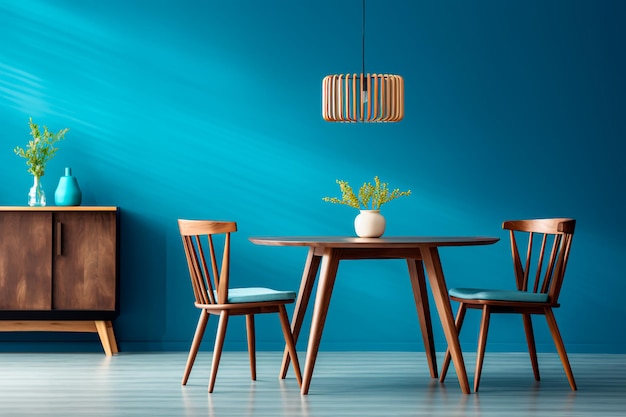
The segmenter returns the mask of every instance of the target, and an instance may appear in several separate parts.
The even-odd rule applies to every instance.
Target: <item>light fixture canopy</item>
[[[322,113],[324,120],[331,122],[398,122],[404,118],[404,81],[401,76],[389,74],[365,74],[365,0],[363,0],[362,37],[362,73],[328,75],[323,79],[322,88]]]

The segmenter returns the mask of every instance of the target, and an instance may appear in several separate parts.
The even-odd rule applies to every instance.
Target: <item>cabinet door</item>
[[[114,311],[116,306],[117,262],[117,229],[115,212],[57,212],[54,216],[54,232],[55,238],[53,262],[53,298],[52,307],[56,310],[83,310]]]
[[[51,310],[51,288],[52,236],[51,226],[52,222],[52,213],[46,212],[1,212],[0,217],[0,310]]]

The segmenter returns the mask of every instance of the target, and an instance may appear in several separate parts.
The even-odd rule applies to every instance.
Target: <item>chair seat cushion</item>
[[[546,294],[537,293],[513,290],[497,290],[489,289],[467,288],[451,288],[448,295],[458,298],[473,300],[490,300],[522,302],[533,302],[540,303],[548,301],[548,295]]]
[[[228,303],[239,303],[262,302],[275,301],[294,300],[296,296],[296,293],[292,291],[281,291],[260,287],[253,287],[251,288],[230,288],[228,294]],[[217,297],[217,291],[214,292],[216,299]]]

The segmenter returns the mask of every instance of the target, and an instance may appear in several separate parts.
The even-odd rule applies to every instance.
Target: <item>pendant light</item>
[[[363,0],[362,11],[362,74],[351,74],[329,75],[323,79],[322,92],[322,112],[324,120],[331,122],[398,122],[404,117],[404,81],[401,76],[389,74],[365,74],[365,0]]]

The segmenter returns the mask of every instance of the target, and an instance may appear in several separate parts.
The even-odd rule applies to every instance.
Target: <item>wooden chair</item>
[[[229,288],[230,242],[230,234],[238,230],[235,222],[200,220],[185,220],[179,219],[178,223],[188,264],[192,286],[195,297],[195,306],[200,309],[200,316],[190,350],[181,385],[186,385],[198,351],[210,315],[219,315],[219,321],[212,362],[208,391],[213,391],[229,317],[237,315],[246,315],[246,323],[249,355],[252,380],[256,380],[256,365],[254,315],[262,313],[278,313],[286,344],[293,364],[297,382],[301,387],[301,374],[294,341],[285,305],[294,302],[296,294],[290,291],[278,291],[267,288]],[[218,263],[217,242],[223,242],[223,248],[221,264]],[[208,267],[206,253],[210,262],[210,270]]]
[[[531,314],[544,315],[572,390],[577,389],[565,348],[552,309],[559,307],[558,300],[568,260],[575,227],[575,220],[563,218],[546,219],[507,221],[503,223],[503,229],[510,231],[510,237],[517,290],[505,290],[466,288],[453,288],[448,291],[451,299],[460,303],[456,319],[456,327],[460,332],[467,309],[481,309],[482,313],[474,380],[474,390],[478,392],[491,313],[516,313],[522,315],[531,362],[535,380],[540,381]],[[440,381],[444,382],[451,359],[449,349],[445,355]],[[528,243],[524,253],[525,242],[518,246],[518,241],[523,236],[528,236]]]

